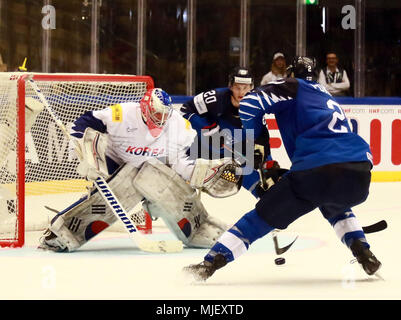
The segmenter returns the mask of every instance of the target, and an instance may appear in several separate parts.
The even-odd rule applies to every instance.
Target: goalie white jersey
[[[75,121],[72,128],[71,135],[77,139],[81,139],[86,128],[90,127],[100,132],[108,134],[109,141],[105,154],[118,164],[128,163],[135,167],[139,168],[144,162],[152,158],[164,159],[180,176],[186,180],[190,179],[194,166],[194,162],[188,159],[186,152],[191,145],[196,135],[196,131],[192,129],[190,123],[179,114],[175,109],[166,123],[160,136],[156,138],[151,135],[142,117],[141,109],[139,103],[131,102],[114,105],[105,109],[87,112]]]

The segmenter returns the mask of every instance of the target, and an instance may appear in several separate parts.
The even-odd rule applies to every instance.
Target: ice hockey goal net
[[[78,162],[69,155],[69,143],[46,109],[38,113],[35,122],[29,128],[29,121],[25,113],[25,99],[38,99],[37,95],[29,84],[29,79],[33,79],[53,109],[68,128],[74,120],[88,110],[102,109],[113,104],[141,99],[146,90],[154,86],[152,78],[147,76],[80,74],[7,73],[1,73],[0,78],[0,246],[22,247],[24,243],[26,230],[41,230],[48,225],[50,216],[55,216],[46,207],[61,211],[86,191],[87,181],[82,179],[75,171]],[[145,231],[151,230],[151,220],[145,214],[138,222]]]

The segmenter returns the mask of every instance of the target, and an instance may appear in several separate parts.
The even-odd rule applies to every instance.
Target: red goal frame
[[[31,74],[27,73],[22,75],[15,74],[10,77],[18,77],[17,84],[17,97],[16,106],[18,110],[17,129],[17,135],[16,152],[17,156],[16,173],[17,175],[16,184],[17,212],[16,210],[17,220],[15,234],[15,238],[0,240],[0,247],[22,247],[25,242],[25,97],[26,81],[32,76],[33,81],[56,81],[71,82],[75,81],[90,82],[145,82],[147,89],[155,88],[153,79],[149,76],[121,75],[82,74]],[[145,225],[153,223],[147,214]]]

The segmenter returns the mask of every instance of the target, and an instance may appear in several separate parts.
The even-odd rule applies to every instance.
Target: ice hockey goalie
[[[85,113],[74,122],[71,132],[71,136],[75,143],[75,151],[81,161],[76,171],[89,180],[93,180],[100,175],[106,178],[116,196],[128,212],[142,201],[150,215],[154,218],[160,217],[172,233],[188,247],[210,248],[228,226],[224,223],[209,215],[200,200],[199,192],[205,192],[214,197],[226,197],[237,193],[241,185],[241,170],[231,159],[203,160],[189,160],[187,152],[197,133],[191,127],[190,123],[172,108],[170,96],[163,89],[155,88],[148,91],[139,103],[131,102],[114,105],[105,109]],[[40,240],[40,248],[56,251],[74,251],[117,220],[106,205],[106,211],[102,218],[91,214],[92,206],[103,202],[95,187],[90,193],[57,214]],[[71,227],[73,219],[79,219],[79,226]]]

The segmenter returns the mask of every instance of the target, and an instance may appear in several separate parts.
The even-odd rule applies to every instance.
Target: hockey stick
[[[372,233],[379,232],[387,228],[387,223],[384,219],[380,221],[371,225],[366,226],[362,227],[364,233],[369,234],[367,233]],[[284,253],[290,249],[290,248],[298,238],[298,236],[288,245],[284,247],[279,247],[277,236],[277,229],[272,232],[273,243],[274,242],[275,251],[277,255],[280,255]]]
[[[298,236],[288,245],[284,247],[280,247],[278,243],[277,233],[278,231],[276,228],[272,233],[272,237],[274,244],[275,251],[278,256],[288,251],[293,244],[297,240]],[[362,227],[364,233],[372,233],[379,232],[387,228],[387,224],[385,220],[382,220],[378,222],[371,225]],[[240,158],[242,163],[246,160],[245,156],[239,152],[231,148],[225,144],[223,144],[222,147],[229,151],[238,158]],[[262,185],[265,190],[269,187],[268,186],[266,179],[262,171],[261,165],[258,166],[258,171]]]
[[[373,233],[381,231],[387,228],[387,222],[384,220],[382,220],[378,222],[371,225],[362,227],[364,233]]]
[[[367,233],[372,233],[379,232],[387,228],[387,223],[384,219],[380,221],[371,225],[366,226],[362,227],[364,233],[369,234]],[[290,249],[290,248],[298,238],[298,236],[288,245],[284,247],[279,247],[277,236],[277,230],[272,231],[272,236],[274,244],[275,251],[277,255],[280,255],[284,253]]]
[[[272,233],[272,236],[274,244],[275,251],[277,255],[281,255],[283,254],[290,249],[290,248],[295,242],[298,238],[298,236],[288,245],[283,247],[279,247],[277,235],[278,230],[274,230]]]
[[[179,252],[183,250],[183,245],[181,241],[174,240],[166,241],[151,241],[143,237],[139,237],[138,229],[137,229],[129,218],[125,210],[120,203],[103,177],[99,176],[94,182],[98,190],[116,217],[122,222],[131,238],[135,241],[140,249],[144,251],[151,252]]]
[[[115,196],[108,184],[103,177],[98,177],[94,182],[97,189],[116,217],[121,221],[131,238],[137,245],[140,250],[150,252],[167,252],[171,253],[175,252],[179,252],[183,250],[183,243],[178,240],[154,241],[147,239],[139,233],[137,228],[133,225],[126,212]],[[42,93],[34,81],[30,79],[30,84],[32,88],[36,93],[40,100],[57,124],[69,141],[71,141],[71,138],[65,126],[51,107]],[[77,145],[78,156],[82,159],[82,153],[78,144]]]
[[[280,230],[276,229],[272,231],[272,238],[274,245],[275,251],[277,255],[281,255],[288,251],[294,243],[297,240],[298,236],[288,245],[284,247],[280,247],[278,243],[278,239],[277,234]],[[261,163],[258,167],[258,171],[261,183],[262,183],[262,188],[266,190],[268,189],[268,184],[262,170]],[[247,160],[244,155],[243,155],[239,152],[231,148],[225,144],[223,144],[222,147],[229,151],[238,158],[240,158],[242,162],[243,161],[247,161]]]

